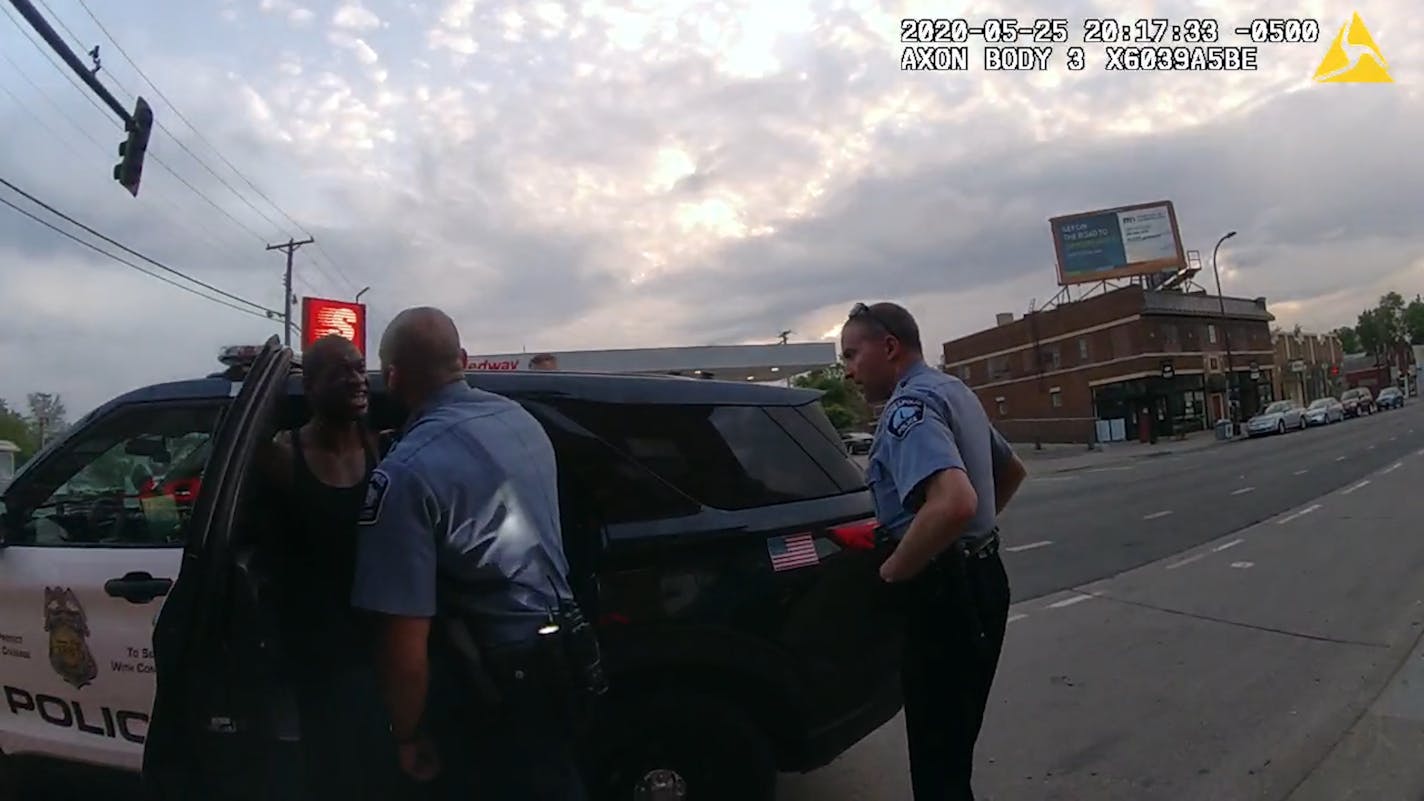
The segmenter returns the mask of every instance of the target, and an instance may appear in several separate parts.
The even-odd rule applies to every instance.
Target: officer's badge
[[[72,589],[59,587],[45,587],[44,628],[49,634],[49,655],[51,665],[62,679],[76,688],[82,688],[96,679],[98,669],[97,663],[87,644],[88,629],[86,613]]]
[[[367,525],[375,523],[378,519],[389,485],[389,476],[378,468],[372,473],[368,483],[362,507],[358,520],[358,524]]]
[[[894,400],[884,412],[887,422],[886,427],[888,432],[897,438],[903,438],[910,430],[924,419],[925,413],[925,407],[923,401],[915,398],[905,397]]]

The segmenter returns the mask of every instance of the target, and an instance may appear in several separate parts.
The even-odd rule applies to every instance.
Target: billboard
[[[1129,276],[1155,274],[1185,267],[1185,256],[1173,205],[1169,200],[1055,217],[1049,220],[1055,247],[1059,284],[1063,286]]]
[[[303,297],[302,302],[302,345],[304,349],[323,336],[337,334],[353,341],[362,355],[366,355],[366,308],[364,304],[325,298]]]

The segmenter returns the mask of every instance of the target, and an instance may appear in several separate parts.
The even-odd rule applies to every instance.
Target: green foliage
[[[1404,326],[1411,344],[1416,345],[1424,345],[1424,299],[1418,295],[1406,306],[1403,313]]]
[[[1359,338],[1354,327],[1342,326],[1333,332],[1339,340],[1344,353],[1359,353],[1361,347]]]
[[[796,387],[818,390],[823,393],[821,403],[829,419],[838,430],[844,431],[864,425],[871,417],[869,406],[854,383],[845,377],[844,371],[839,365],[810,372],[792,380]]]
[[[4,400],[0,398],[0,440],[6,440],[15,444],[20,450],[15,459],[15,464],[17,468],[27,460],[37,449],[31,426],[24,416],[10,408]]]

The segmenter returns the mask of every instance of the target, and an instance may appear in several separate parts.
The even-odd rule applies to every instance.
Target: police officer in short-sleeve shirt
[[[870,402],[884,402],[866,473],[882,534],[895,541],[895,549],[882,565],[881,575],[906,601],[906,640],[902,666],[902,683],[913,792],[916,800],[973,799],[971,779],[973,754],[1004,637],[1009,601],[1008,581],[998,554],[997,518],[1027,474],[1022,463],[990,423],[976,395],[960,381],[928,366],[924,361],[918,326],[908,311],[894,303],[856,304],[842,329],[841,341],[847,376],[858,384]]]
[[[533,682],[535,660],[501,674],[494,667],[527,652],[551,619],[551,609],[572,601],[558,515],[556,462],[552,445],[539,423],[514,401],[469,387],[465,381],[458,334],[451,319],[435,309],[411,309],[396,317],[382,338],[380,358],[387,390],[412,413],[400,438],[372,475],[359,527],[352,605],[376,614],[376,661],[402,771],[415,782],[435,782],[436,792],[443,797],[572,801],[585,797],[573,759],[573,731],[536,692],[522,692],[515,677]],[[465,687],[463,665],[442,674],[442,660],[429,658],[447,620],[462,620],[503,700],[496,708],[479,706]],[[439,701],[429,704],[433,668]],[[451,676],[451,695],[445,695],[441,677]]]

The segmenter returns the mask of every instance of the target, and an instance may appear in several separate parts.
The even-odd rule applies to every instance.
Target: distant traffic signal
[[[118,150],[121,161],[113,169],[113,177],[135,197],[138,192],[144,159],[150,136],[153,123],[153,114],[151,108],[141,96],[136,102],[132,118],[127,125],[128,134],[126,140],[120,144]]]

